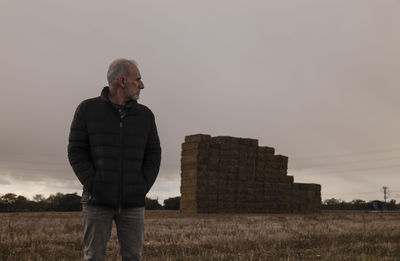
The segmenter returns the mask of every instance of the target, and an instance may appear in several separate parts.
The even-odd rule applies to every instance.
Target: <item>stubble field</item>
[[[328,260],[337,261],[341,260],[396,261],[400,260],[400,213],[344,213],[298,214],[233,214],[183,215],[176,211],[146,211],[145,224],[145,240],[143,248],[143,261],[162,261],[222,260]],[[80,212],[66,213],[44,212],[40,213],[0,213],[0,260],[34,261],[49,260],[83,260],[82,233],[82,221]],[[120,260],[118,243],[114,224],[111,238],[108,244],[107,260],[111,261]]]

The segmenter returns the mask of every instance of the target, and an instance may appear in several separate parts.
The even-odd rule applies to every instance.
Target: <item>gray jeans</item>
[[[122,209],[120,213],[116,210],[104,207],[82,204],[82,210],[84,233],[84,261],[103,261],[105,258],[107,242],[109,241],[112,228],[112,221],[115,220],[117,230],[117,234],[120,245],[120,252],[123,261],[142,261],[142,247],[144,236],[144,207],[134,208]]]

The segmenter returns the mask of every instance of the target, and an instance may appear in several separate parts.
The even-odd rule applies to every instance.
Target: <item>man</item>
[[[133,60],[119,59],[112,62],[107,73],[108,87],[104,87],[99,97],[85,100],[77,107],[71,126],[68,148],[68,157],[71,165],[76,175],[83,186],[82,201],[82,209],[84,232],[84,260],[104,260],[107,243],[110,237],[113,219],[116,224],[121,256],[123,261],[141,260],[144,229],[144,214],[145,196],[155,182],[159,170],[161,158],[161,150],[153,113],[145,106],[137,103],[141,91],[144,87],[137,64]]]

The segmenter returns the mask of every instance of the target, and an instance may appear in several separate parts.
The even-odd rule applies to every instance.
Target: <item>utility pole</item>
[[[382,187],[384,194],[384,203],[383,210],[387,211],[387,199],[389,192],[389,188],[387,186],[383,186],[383,189]]]

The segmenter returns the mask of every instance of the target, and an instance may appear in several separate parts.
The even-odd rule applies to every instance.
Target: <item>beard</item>
[[[137,93],[132,95],[129,97],[133,100],[138,100],[140,97],[141,96]]]
[[[126,96],[130,99],[133,100],[138,100],[140,97],[140,90],[132,90],[128,91]]]

